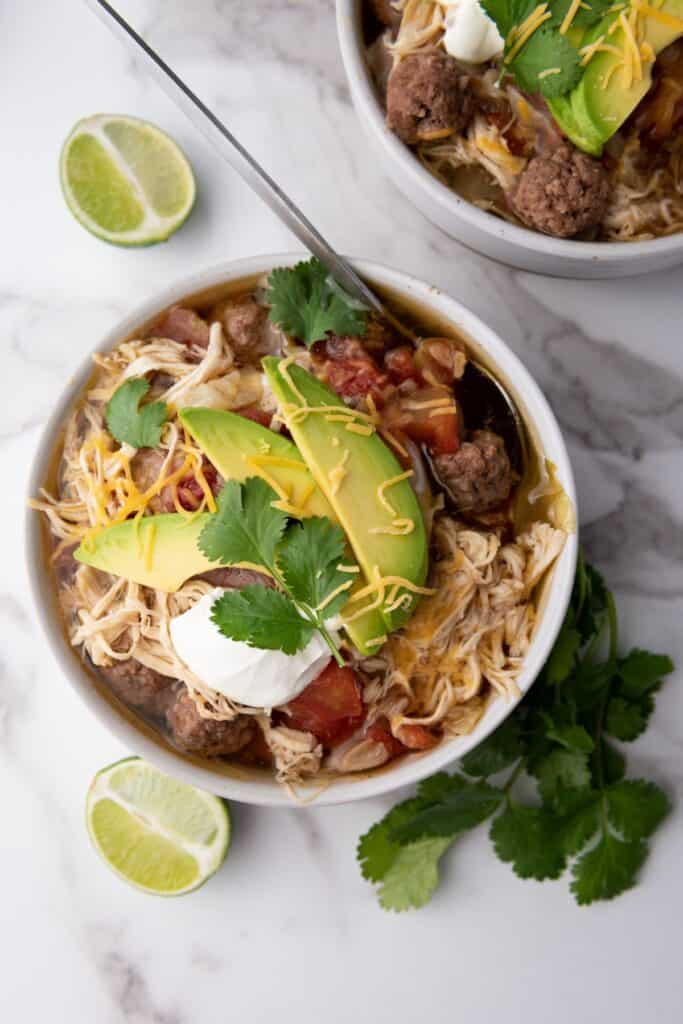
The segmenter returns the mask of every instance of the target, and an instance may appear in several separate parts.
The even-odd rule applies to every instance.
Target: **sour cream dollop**
[[[225,591],[219,587],[205,594],[190,610],[170,620],[171,639],[177,655],[193,673],[209,687],[219,692],[230,699],[251,707],[268,709],[282,705],[298,696],[330,661],[330,651],[317,631],[307,646],[292,656],[279,651],[254,648],[244,642],[231,640],[223,635],[210,617],[213,604]]]
[[[455,58],[468,63],[483,63],[502,53],[504,42],[495,24],[486,14],[477,0],[448,0],[444,21],[444,45],[447,52]]]

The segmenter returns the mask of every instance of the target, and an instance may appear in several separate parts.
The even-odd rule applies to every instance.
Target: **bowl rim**
[[[42,587],[42,530],[40,516],[26,508],[25,553],[33,605],[49,647],[66,679],[99,721],[133,753],[144,758],[175,777],[226,798],[250,804],[277,806],[298,806],[274,778],[247,780],[216,773],[147,735],[131,718],[115,709],[93,683],[92,678],[66,641],[61,622],[55,611],[52,589]],[[556,467],[557,475],[576,511],[577,505],[575,485],[569,456],[552,408],[522,362],[493,330],[455,299],[418,278],[375,261],[351,259],[356,269],[362,274],[438,311],[489,355],[493,364],[511,380]],[[68,378],[36,445],[28,481],[28,496],[36,495],[45,478],[57,436],[71,405],[92,373],[92,353],[108,349],[169,305],[217,285],[265,273],[276,266],[291,266],[306,256],[301,253],[291,252],[227,261],[177,281],[136,306],[129,314],[113,326],[88,354],[77,373]],[[494,699],[471,734],[441,743],[433,751],[417,756],[406,756],[398,766],[367,776],[336,781],[316,796],[316,806],[347,803],[385,794],[423,779],[458,759],[485,739],[512,711],[519,699],[508,701]],[[548,655],[563,622],[572,592],[578,549],[578,530],[569,536],[557,563],[543,613],[542,626],[535,634],[518,681],[522,695],[530,688]],[[303,803],[307,803],[310,791],[307,787]]]
[[[450,189],[427,171],[408,148],[386,127],[384,115],[363,52],[359,14],[361,5],[366,0],[335,0],[337,29],[342,59],[352,96],[360,108],[359,115],[366,118],[366,122],[390,162],[397,164],[412,186],[426,192],[431,200],[471,227],[528,253],[552,256],[577,264],[596,263],[608,264],[614,262],[628,267],[647,256],[675,254],[683,249],[683,232],[660,238],[636,242],[594,242],[555,238],[506,221],[474,205]]]

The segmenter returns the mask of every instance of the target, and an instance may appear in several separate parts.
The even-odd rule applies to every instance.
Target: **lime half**
[[[138,119],[118,115],[98,114],[78,122],[64,144],[60,159],[60,175],[62,187],[69,208],[82,225],[95,235],[111,243],[124,246],[142,246],[165,240],[182,225],[192,209],[196,194],[194,175],[187,159],[175,142],[155,126]]]
[[[87,826],[94,845],[107,864],[123,879],[146,892],[167,896],[180,895],[198,888],[219,868],[225,858],[230,838],[230,822],[226,804],[217,798],[168,776],[139,758],[128,758],[107,767],[96,775],[88,791],[86,806]]]

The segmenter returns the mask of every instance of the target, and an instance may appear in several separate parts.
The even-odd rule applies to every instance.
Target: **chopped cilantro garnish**
[[[380,904],[387,909],[403,910],[424,905],[437,887],[439,859],[461,834],[491,817],[490,835],[496,855],[511,866],[519,878],[558,879],[571,864],[571,890],[579,904],[613,898],[633,886],[648,852],[647,841],[669,812],[668,796],[654,783],[640,779],[625,779],[624,756],[605,739],[605,733],[623,741],[632,740],[646,727],[660,679],[674,669],[669,657],[636,649],[620,659],[617,654],[617,621],[613,599],[598,572],[580,560],[571,605],[553,650],[535,686],[505,723],[465,758],[461,766],[466,775],[441,773],[419,784],[417,796],[400,803],[361,839],[358,850],[363,876],[377,885]],[[536,783],[537,800],[526,799],[530,780]],[[597,657],[606,632],[609,647],[602,661]]]
[[[347,295],[318,259],[314,258],[293,267],[275,269],[269,274],[266,300],[270,306],[269,317],[271,321],[309,347],[317,341],[324,340],[329,331],[338,335],[363,335],[366,329],[367,313],[356,300]]]
[[[264,649],[276,649],[292,655],[307,645],[315,629],[321,633],[339,664],[345,663],[325,624],[325,620],[336,614],[347,598],[347,588],[335,594],[341,586],[348,583],[348,576],[337,569],[346,545],[341,527],[322,517],[307,518],[300,523],[290,523],[286,515],[273,505],[278,496],[264,480],[252,476],[243,483],[228,480],[218,496],[216,514],[211,517],[199,535],[199,548],[211,560],[226,565],[246,562],[263,568],[278,584],[279,590],[258,584],[222,596],[212,605],[212,619],[225,636]]]
[[[552,17],[540,24],[520,50],[515,50],[520,28],[538,6],[537,0],[480,0],[482,8],[496,24],[505,44],[503,57],[506,70],[513,75],[521,89],[531,93],[539,93],[548,98],[560,96],[570,91],[578,82],[583,72],[577,49],[559,29],[570,5],[570,0],[557,0],[549,5]]]
[[[131,378],[123,383],[112,396],[106,407],[106,421],[108,430],[116,440],[136,448],[147,447],[156,447],[160,444],[161,430],[168,414],[167,406],[162,402],[155,402],[140,406],[141,400],[149,390],[149,382],[144,378]]]

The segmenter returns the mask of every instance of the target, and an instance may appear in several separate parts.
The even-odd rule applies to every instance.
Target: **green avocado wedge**
[[[599,51],[591,58],[578,85],[567,95],[547,100],[548,106],[555,120],[564,133],[583,151],[600,157],[604,146],[637,107],[652,85],[652,62],[641,60],[642,76],[633,75],[630,85],[626,84],[621,56],[626,46],[626,32],[618,21],[628,8],[607,14],[598,24],[587,31],[580,44],[582,48],[599,40],[615,49],[607,52]],[[651,47],[655,56],[683,34],[683,0],[665,0],[658,9],[646,3],[638,4],[641,41]]]
[[[188,408],[179,411],[180,420],[202,451],[225,479],[240,481],[255,475],[267,476],[286,492],[288,501],[293,507],[300,508],[308,516],[335,517],[331,506],[316,485],[311,473],[295,445],[286,438],[263,426],[236,413],[206,408]]]
[[[348,421],[339,420],[340,410],[348,417],[349,410],[337,395],[304,369],[294,364],[281,371],[282,360],[268,356],[263,363],[271,388],[280,405],[280,412],[298,448],[343,528],[367,580],[374,580],[377,569],[381,577],[401,578],[418,588],[424,585],[428,568],[428,547],[425,526],[417,498],[408,480],[403,479],[389,486],[386,482],[401,476],[403,470],[396,458],[377,433],[366,435],[347,430]],[[390,584],[387,596],[394,590],[392,603],[407,594],[411,597],[390,611],[386,611],[387,599],[380,610],[387,632],[397,629],[411,616],[418,598],[412,590]],[[296,408],[329,407],[330,415],[318,412],[300,418],[295,415]],[[397,534],[393,525],[398,520],[411,523],[410,531],[402,535]],[[342,466],[342,479],[338,481],[338,468]]]
[[[118,577],[165,592],[175,592],[188,578],[217,567],[217,563],[210,562],[198,547],[198,538],[208,518],[208,513],[189,518],[177,513],[170,513],[144,517],[138,522],[128,520],[104,528],[88,540],[83,542],[73,555],[80,562]]]
[[[339,517],[315,481],[295,443],[263,426],[234,413],[204,408],[185,408],[179,412],[180,419],[202,451],[225,479],[241,481],[250,476],[263,475],[270,483],[282,488],[287,495],[287,503],[294,509],[302,509],[306,516],[322,516],[337,522]],[[379,645],[369,643],[384,635],[387,629],[379,611],[374,610],[343,625],[353,645],[364,655],[376,653]],[[363,580],[356,585],[355,590],[367,581]]]

